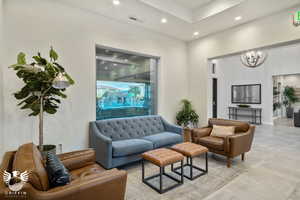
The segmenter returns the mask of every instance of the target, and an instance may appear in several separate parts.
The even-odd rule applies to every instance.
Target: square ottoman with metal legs
[[[208,173],[208,160],[207,156],[208,150],[206,147],[193,143],[189,142],[187,142],[183,143],[177,144],[171,147],[171,149],[180,153],[187,157],[187,163],[183,165],[185,166],[183,167],[189,167],[190,171],[190,175],[189,176],[184,174],[184,177],[189,178],[187,179],[193,180],[199,177]],[[203,154],[205,154],[205,169],[203,169],[194,165],[193,162],[193,158]],[[178,170],[182,167],[179,167],[173,168],[173,164],[172,166],[172,171],[178,174],[179,174]],[[193,169],[195,169],[201,172],[200,174],[194,176]],[[182,173],[181,171],[180,175]]]
[[[170,190],[183,184],[183,164],[184,156],[181,154],[175,151],[169,149],[164,148],[158,149],[157,149],[146,152],[142,154],[143,159],[142,160],[142,182],[149,186],[156,191],[161,194],[166,192]],[[182,163],[181,164],[179,168],[181,168],[181,173],[177,172],[180,176],[180,180],[171,175],[165,172],[165,167],[169,165],[172,165],[178,162]],[[160,171],[159,173],[146,178],[145,177],[145,169],[144,162],[147,161],[159,167]],[[176,184],[168,187],[167,188],[163,188],[163,176],[164,176],[176,182]],[[158,187],[148,181],[150,180],[157,177],[159,177],[159,185]]]

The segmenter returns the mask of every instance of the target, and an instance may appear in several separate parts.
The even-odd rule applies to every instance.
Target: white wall
[[[199,113],[201,118],[201,123],[203,124],[207,123],[207,117],[211,115],[211,104],[207,103],[211,101],[211,94],[207,91],[211,91],[211,87],[212,83],[210,78],[208,81],[208,59],[214,57],[221,56],[238,52],[249,49],[261,47],[294,40],[300,39],[300,27],[297,28],[292,25],[291,18],[291,13],[292,13],[300,9],[300,7],[295,7],[295,8],[286,10],[286,11],[255,21],[243,25],[203,38],[190,42],[188,46],[189,66],[189,95],[196,109]]]
[[[262,108],[262,122],[268,124],[273,124],[273,76],[285,74],[291,74],[300,73],[300,43],[296,44],[262,50],[268,54],[268,56],[264,64],[259,67],[254,69],[243,66],[240,59],[240,55],[231,56],[214,60],[216,61],[217,71],[216,77],[218,78],[218,116],[222,118],[228,118],[228,106],[233,106],[231,103],[231,85],[250,84],[262,84],[262,105],[252,105],[252,107],[258,107]]]
[[[31,56],[39,51],[46,56],[49,48],[52,44],[61,56],[59,60],[75,80],[77,84],[67,89],[68,99],[64,100],[59,111],[56,115],[45,115],[45,143],[63,144],[63,152],[88,147],[88,122],[94,120],[96,116],[95,103],[95,45],[98,44],[142,53],[161,57],[161,62],[159,68],[159,79],[158,112],[170,121],[174,121],[180,99],[188,97],[187,70],[187,43],[151,32],[142,28],[108,19],[94,13],[89,13],[76,8],[71,8],[56,1],[36,0],[5,0],[4,8],[5,22],[5,59],[3,65],[7,66],[16,62],[16,55],[22,50]],[[22,82],[18,79],[13,71],[4,67],[5,78],[4,89],[4,132],[4,151],[14,149],[20,144],[31,141],[37,142],[37,130],[38,122],[37,118],[27,117],[28,111],[22,111],[16,106],[17,100],[11,95],[22,86]]]
[[[3,16],[2,17],[3,11],[3,0],[0,0],[0,158],[1,158],[3,150],[4,145],[3,144],[4,137],[3,132],[3,115],[4,117],[3,108],[3,86],[2,88],[3,83],[3,79],[2,66],[3,68],[1,61],[3,58],[3,54],[2,56],[3,50],[3,36],[2,32],[3,32],[2,20]]]

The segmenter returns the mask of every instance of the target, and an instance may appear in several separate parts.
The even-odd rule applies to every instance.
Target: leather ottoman
[[[182,167],[189,167],[190,169],[190,175],[184,175],[184,177],[189,178],[187,179],[193,180],[205,174],[207,174],[208,170],[208,160],[207,158],[208,148],[205,147],[194,143],[189,142],[185,142],[185,143],[178,144],[171,147],[171,149],[182,154],[187,157],[187,163]],[[205,165],[205,169],[203,169],[193,165],[193,159],[194,157],[202,155],[203,154],[205,154],[206,161]],[[181,167],[173,168],[173,165],[172,167],[172,171],[178,174],[179,174],[178,170],[182,168]],[[195,176],[194,177],[193,170],[194,169],[195,169],[201,172],[201,173]],[[180,175],[182,173],[181,171]]]
[[[166,192],[170,190],[183,184],[183,164],[184,156],[181,154],[175,151],[168,149],[164,148],[160,148],[160,149],[153,150],[146,152],[142,154],[143,159],[142,160],[142,182],[149,186],[156,191],[161,194]],[[165,167],[169,165],[171,165],[172,170],[173,168],[173,164],[178,162],[182,163],[181,164],[180,168],[182,169],[180,175],[180,180],[176,178],[165,172]],[[145,177],[145,169],[144,162],[147,161],[159,167],[160,168],[160,172],[159,173],[146,178]],[[175,185],[170,186],[166,188],[163,188],[163,181],[162,177],[165,176],[177,182]],[[150,180],[157,177],[159,177],[159,188],[158,188],[148,181]]]

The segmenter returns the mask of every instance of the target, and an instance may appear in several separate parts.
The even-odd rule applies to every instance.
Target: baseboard
[[[273,127],[274,123],[272,122],[262,122],[263,125],[272,125]]]

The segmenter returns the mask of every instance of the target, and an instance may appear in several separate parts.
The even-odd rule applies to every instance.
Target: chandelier
[[[241,55],[241,60],[243,64],[247,67],[254,68],[259,66],[264,63],[265,59],[266,61],[267,54],[263,52],[259,51],[250,51]]]

